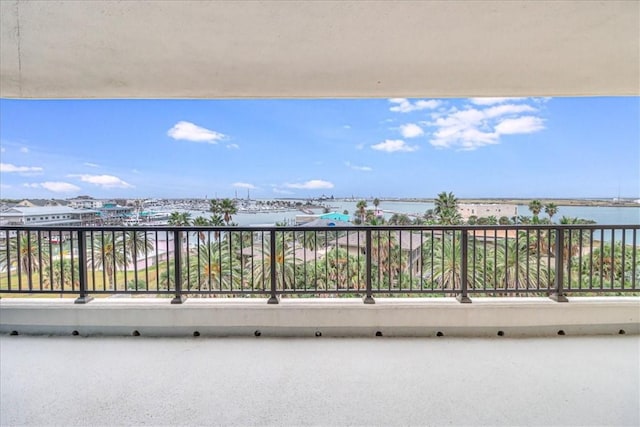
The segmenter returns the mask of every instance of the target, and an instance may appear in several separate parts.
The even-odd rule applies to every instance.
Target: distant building
[[[79,197],[68,199],[68,205],[73,208],[84,209],[95,209],[99,208],[103,206],[103,202],[88,196],[79,196]]]
[[[100,219],[98,211],[94,210],[84,210],[67,207],[14,207],[0,214],[0,224],[8,226],[26,226],[30,225],[39,226],[85,226],[96,225],[100,223]]]
[[[113,225],[118,225],[122,224],[124,220],[129,219],[132,215],[134,208],[129,206],[120,206],[113,202],[105,202],[101,207],[97,208],[100,218],[104,224]]]
[[[485,218],[493,216],[499,218],[504,216],[510,218],[518,215],[517,209],[517,205],[511,204],[465,204],[463,203],[458,205],[458,211],[464,220],[468,220],[472,216],[479,218]]]
[[[65,200],[49,199],[25,199],[15,205],[18,207],[36,207],[57,206],[66,206],[69,204]]]

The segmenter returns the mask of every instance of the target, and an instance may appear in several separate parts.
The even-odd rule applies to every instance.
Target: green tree
[[[388,224],[393,225],[410,225],[411,223],[411,219],[405,214],[394,213],[391,217],[388,222]]]
[[[552,217],[558,212],[558,207],[553,203],[547,203],[544,207],[544,209],[545,213],[549,216],[549,220],[552,221]]]
[[[189,256],[189,274],[188,289],[195,288],[212,291],[215,289],[224,290],[228,290],[240,287],[241,271],[241,264],[240,260],[236,258],[230,249],[229,245],[222,242],[202,243],[191,250]]]
[[[191,221],[191,214],[187,212],[176,212],[171,213],[169,217],[168,224],[174,226],[186,226],[190,225]]]
[[[295,272],[294,265],[302,263],[300,259],[296,258],[293,248],[290,241],[282,236],[276,235],[275,244],[275,253],[272,254],[270,250],[270,237],[265,238],[264,245],[260,244],[256,246],[254,251],[256,259],[253,262],[253,276],[254,284],[261,285],[264,283],[269,287],[271,272],[271,260],[273,255],[275,257],[276,272],[276,285],[278,289],[291,289],[295,282]]]
[[[147,235],[145,231],[126,231],[126,232],[116,234],[116,246],[120,246],[124,248],[126,261],[128,263],[135,263],[138,257],[154,251],[154,244],[152,240],[147,238]]]
[[[498,224],[501,225],[509,225],[511,224],[511,220],[506,216],[501,216],[498,220]]]
[[[539,218],[539,214],[543,207],[541,201],[536,199],[531,201],[528,206],[529,210],[532,212],[533,216],[533,223],[537,223]]]
[[[107,280],[105,289],[115,290],[115,273],[118,268],[123,268],[126,263],[124,248],[116,243],[118,242],[114,232],[101,232],[95,234],[90,246],[91,256],[87,263],[97,269],[103,269]]]
[[[425,272],[432,274],[431,279],[436,284],[443,290],[456,290],[461,288],[462,270],[461,247],[460,232],[448,233],[442,235],[440,241],[433,241],[433,244],[423,248],[423,268]],[[482,267],[483,263],[479,261],[473,262],[472,257],[474,252],[471,246],[472,242],[469,238],[467,272],[467,284],[468,288],[480,287],[483,276]]]
[[[532,255],[525,236],[522,232],[519,239],[501,239],[497,240],[493,256],[489,255],[492,264],[495,262],[493,266],[493,274],[498,285],[503,286],[505,290],[510,290],[537,287],[538,284],[543,287],[548,285],[548,277],[546,265],[539,262],[538,258]]]
[[[9,239],[9,247],[7,252],[6,245],[1,245],[0,252],[0,265],[5,266],[9,269],[9,264],[15,266],[19,265],[22,274],[27,274],[30,278],[33,273],[42,267],[48,265],[50,248],[49,243],[38,239],[38,236],[36,232],[17,231],[18,235]]]
[[[220,212],[223,216],[226,225],[229,225],[232,219],[232,215],[235,215],[237,212],[237,206],[235,201],[231,199],[225,198],[220,203]]]
[[[459,224],[461,221],[461,216],[458,211],[458,200],[452,192],[447,193],[445,192],[440,192],[434,202],[435,206],[434,212],[438,220],[438,224],[448,225]]]
[[[50,289],[58,289],[62,290],[71,288],[74,284],[78,289],[79,285],[79,273],[78,264],[74,262],[73,270],[69,259],[57,259],[52,262],[51,268],[44,268],[42,272],[44,285]]]
[[[366,212],[367,204],[365,200],[361,200],[357,202],[356,207],[361,222],[364,223],[366,218]]]

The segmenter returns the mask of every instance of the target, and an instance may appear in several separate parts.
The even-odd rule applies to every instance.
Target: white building
[[[68,207],[14,207],[0,214],[0,224],[8,226],[23,226],[27,225],[42,226],[67,226],[71,225],[76,226],[95,225],[99,220],[99,214],[97,210],[80,209],[76,209]]]
[[[77,197],[72,199],[68,199],[69,206],[73,208],[82,209],[97,209],[102,207],[104,203],[100,200],[97,200],[90,197],[83,196],[81,197]]]
[[[505,216],[510,218],[518,215],[517,209],[517,205],[511,204],[458,204],[458,211],[464,220],[468,220],[469,217],[474,216],[480,218],[485,218],[493,216],[497,218]]]

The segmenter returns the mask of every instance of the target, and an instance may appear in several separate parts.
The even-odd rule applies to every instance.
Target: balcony
[[[2,332],[89,335],[262,336],[508,336],[640,333],[639,303],[640,281],[639,226],[579,225],[524,225],[515,226],[436,226],[284,227],[2,227],[0,246],[0,292],[9,296],[39,296],[31,299],[4,298],[1,305]]]

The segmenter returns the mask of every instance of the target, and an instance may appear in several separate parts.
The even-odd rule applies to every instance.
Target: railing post
[[[174,273],[175,293],[175,297],[171,300],[171,304],[181,304],[187,299],[182,293],[182,270],[181,259],[182,243],[181,239],[182,233],[178,230],[174,230]]]
[[[471,303],[472,301],[468,296],[468,237],[467,230],[464,228],[461,232],[461,240],[460,244],[461,248],[461,293],[455,298],[461,303]],[[454,236],[455,239],[455,233]]]
[[[366,294],[363,300],[364,304],[375,304],[375,301],[372,296],[372,242],[371,229],[368,229],[364,232],[366,233],[365,242],[365,266]]]
[[[276,261],[277,254],[276,253],[276,232],[273,228],[270,232],[270,297],[267,304],[279,304],[279,299],[277,293]]]
[[[87,270],[86,265],[87,265],[86,242],[86,233],[82,230],[78,230],[77,234],[78,242],[78,264],[79,286],[79,297],[73,302],[77,304],[84,304],[89,302],[94,299],[87,294]]]
[[[564,229],[560,227],[556,229],[555,246],[555,276],[554,291],[548,296],[553,300],[557,302],[569,302],[563,292],[564,270]]]

